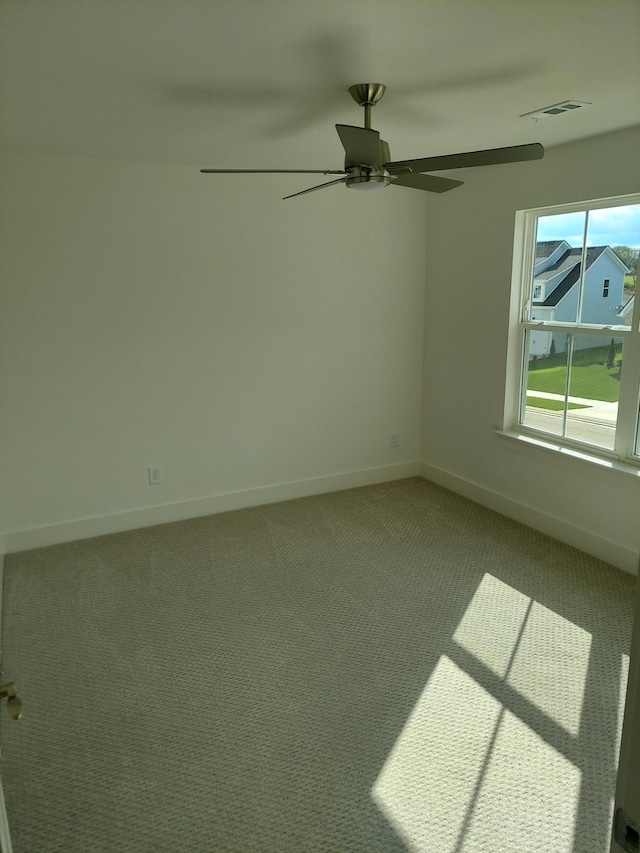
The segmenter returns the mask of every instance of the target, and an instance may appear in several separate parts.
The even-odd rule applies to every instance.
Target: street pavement
[[[614,449],[615,428],[618,406],[617,402],[610,403],[580,397],[568,396],[568,402],[585,406],[585,408],[568,410],[566,436],[584,441],[609,449]],[[544,430],[556,435],[562,435],[563,413],[527,406],[523,425]],[[530,391],[531,396],[547,399],[564,400],[563,395],[546,392]]]

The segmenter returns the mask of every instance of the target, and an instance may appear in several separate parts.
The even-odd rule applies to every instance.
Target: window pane
[[[555,437],[554,444],[581,444],[608,455],[612,452],[640,461],[640,391],[636,366],[640,355],[640,310],[635,298],[640,249],[640,195],[618,199],[616,207],[607,207],[608,201],[587,210],[572,210],[570,205],[546,209],[545,213],[534,211],[535,236],[533,269],[526,271],[522,289],[516,297],[528,306],[523,326],[526,353],[521,374],[519,424]],[[635,425],[627,418],[631,410],[639,414]],[[524,217],[529,235],[530,218]],[[618,423],[619,401],[622,418]]]
[[[564,426],[565,394],[567,374],[567,335],[530,329],[527,333],[526,348],[526,400],[521,421],[523,425],[542,430],[557,435],[564,435]]]
[[[537,217],[535,259],[530,292],[530,304],[529,319],[568,322],[576,322],[578,314],[579,283],[586,215],[584,211]]]
[[[640,243],[640,229],[639,225],[640,205],[622,206],[588,211],[586,264],[580,321],[605,325],[623,325],[630,326],[637,269],[638,247]]]
[[[566,433],[568,437],[613,450],[614,446],[622,365],[622,340],[618,338],[606,338],[590,335],[574,335],[572,344],[569,385],[569,407],[575,404],[576,408],[569,408],[566,424]]]
[[[622,339],[590,335],[571,335],[531,330],[527,332],[526,399],[521,423],[526,426],[607,449],[613,450],[618,409],[619,387],[622,368]]]

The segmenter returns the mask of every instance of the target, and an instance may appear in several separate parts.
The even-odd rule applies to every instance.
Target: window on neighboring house
[[[639,411],[640,407],[640,309],[633,303],[629,259],[637,259],[640,242],[640,195],[517,212],[515,274],[513,297],[518,307],[518,317],[510,331],[510,363],[506,402],[505,428],[551,438],[553,444],[586,449],[591,453],[640,465]],[[543,276],[546,283],[544,305],[540,306],[541,285],[535,279]]]

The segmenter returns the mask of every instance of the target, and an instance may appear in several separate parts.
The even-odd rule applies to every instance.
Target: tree
[[[612,338],[609,346],[607,362],[607,367],[611,368],[615,366],[616,354],[615,340]]]
[[[556,347],[554,338],[552,336],[550,348],[550,353],[549,351],[550,356],[554,356],[556,353]]]

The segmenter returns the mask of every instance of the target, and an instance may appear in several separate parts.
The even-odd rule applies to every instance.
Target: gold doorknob
[[[7,683],[9,684],[0,685],[0,699],[6,697],[7,697],[7,710],[11,718],[17,720],[21,718],[23,705],[21,700],[17,695],[14,683]]]

